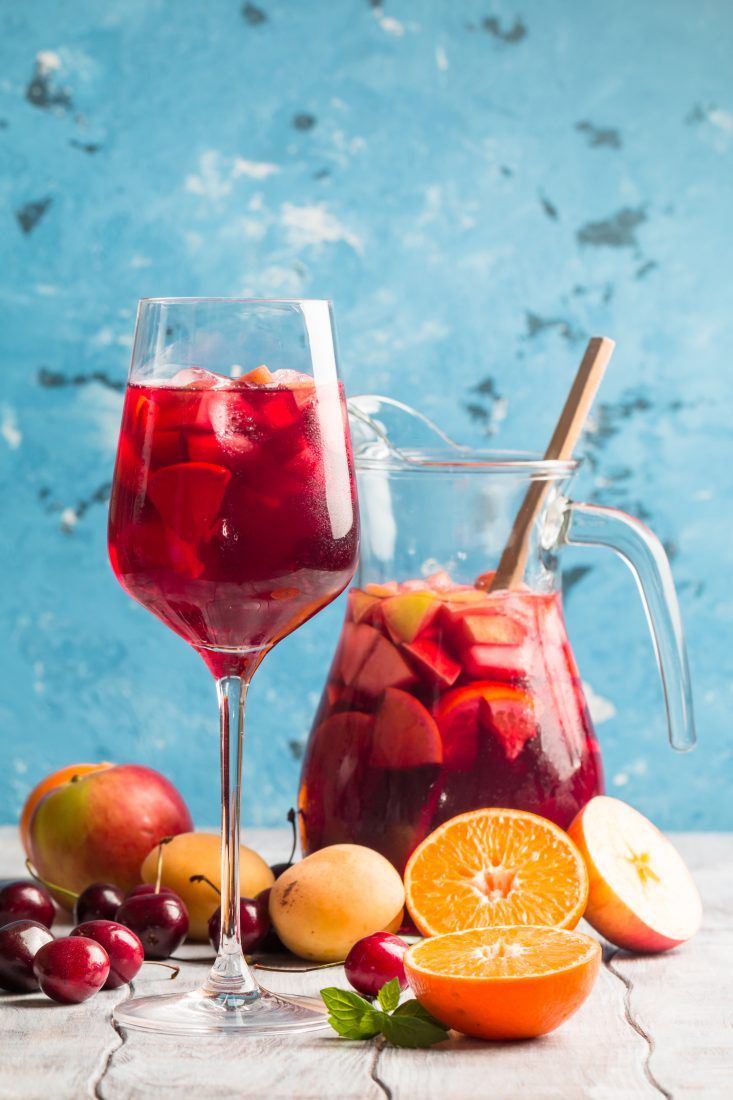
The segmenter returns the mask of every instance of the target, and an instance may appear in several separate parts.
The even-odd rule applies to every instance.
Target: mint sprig
[[[344,1038],[355,1040],[369,1039],[381,1034],[395,1047],[423,1048],[448,1039],[447,1030],[414,999],[399,1004],[400,988],[398,980],[394,979],[384,985],[379,992],[376,1005],[354,992],[333,987],[321,990],[321,996],[329,1012],[328,1021],[337,1033]]]

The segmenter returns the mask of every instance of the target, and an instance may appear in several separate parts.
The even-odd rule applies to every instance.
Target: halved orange
[[[499,808],[486,808],[462,814],[441,825],[420,844],[408,862],[404,875],[407,906],[418,929],[426,936],[500,925],[539,925],[573,929],[582,917],[588,895],[588,875],[582,856],[568,834],[547,819],[525,811]]]
[[[585,934],[558,928],[509,926],[468,930],[439,936],[414,944],[404,956],[405,971],[410,985],[418,1001],[445,1026],[478,1038],[499,1040],[532,1038],[552,1031],[570,1017],[588,997],[598,975],[601,959],[601,944]]]

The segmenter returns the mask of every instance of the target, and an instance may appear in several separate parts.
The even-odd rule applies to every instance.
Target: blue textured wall
[[[126,0],[6,1],[0,6],[0,138],[2,365],[0,400],[0,632],[0,820],[12,820],[32,779],[63,762],[97,757],[147,762],[179,783],[201,821],[216,819],[216,730],[213,689],[200,659],[120,591],[106,562],[106,501],[137,298],[147,295],[333,296],[344,372],[350,390],[387,391],[435,413],[455,435],[513,445],[543,443],[588,333],[603,331],[619,340],[577,493],[633,510],[653,525],[672,554],[689,638],[701,744],[692,756],[678,758],[666,746],[658,677],[631,577],[611,556],[568,553],[570,625],[583,673],[595,692],[611,792],[627,797],[667,826],[733,827],[731,521],[733,497],[731,251],[733,230],[733,7],[724,0],[648,0],[644,3],[466,0],[256,0]],[[282,645],[264,665],[252,690],[246,816],[259,822],[279,822],[293,799],[300,750],[341,616],[336,606]]]

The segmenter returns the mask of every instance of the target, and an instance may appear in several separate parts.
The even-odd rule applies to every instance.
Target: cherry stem
[[[170,976],[170,980],[175,980],[180,973],[180,967],[163,961],[153,960],[145,960],[145,965],[152,965],[161,966],[168,969],[172,972]]]
[[[65,895],[74,901],[78,900],[79,894],[58,884],[53,883],[46,880],[40,875],[28,857],[25,861],[25,865],[31,877],[47,889],[61,893]]]
[[[264,971],[286,973],[304,973],[334,968],[343,966],[344,960],[310,966],[298,967],[283,967],[273,966],[261,963],[255,959],[253,963],[253,967]]]
[[[192,883],[197,883],[204,882],[214,890],[218,896],[221,896],[221,891],[208,877],[202,874],[197,874],[189,877],[189,881]]]
[[[291,851],[287,863],[292,864],[297,844],[296,821],[298,812],[292,806],[287,813],[287,820],[291,826],[292,832],[292,838]]]
[[[160,891],[163,865],[163,847],[172,841],[173,837],[169,836],[161,839],[158,845],[158,853],[156,870],[155,891],[154,891],[157,895]]]

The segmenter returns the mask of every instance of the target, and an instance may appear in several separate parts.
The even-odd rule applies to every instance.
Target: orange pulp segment
[[[574,928],[582,917],[588,894],[588,873],[579,851],[566,833],[551,821],[526,811],[490,807],[462,814],[441,825],[419,845],[408,862],[404,875],[408,910],[421,933],[426,936],[501,925],[535,925]]]

